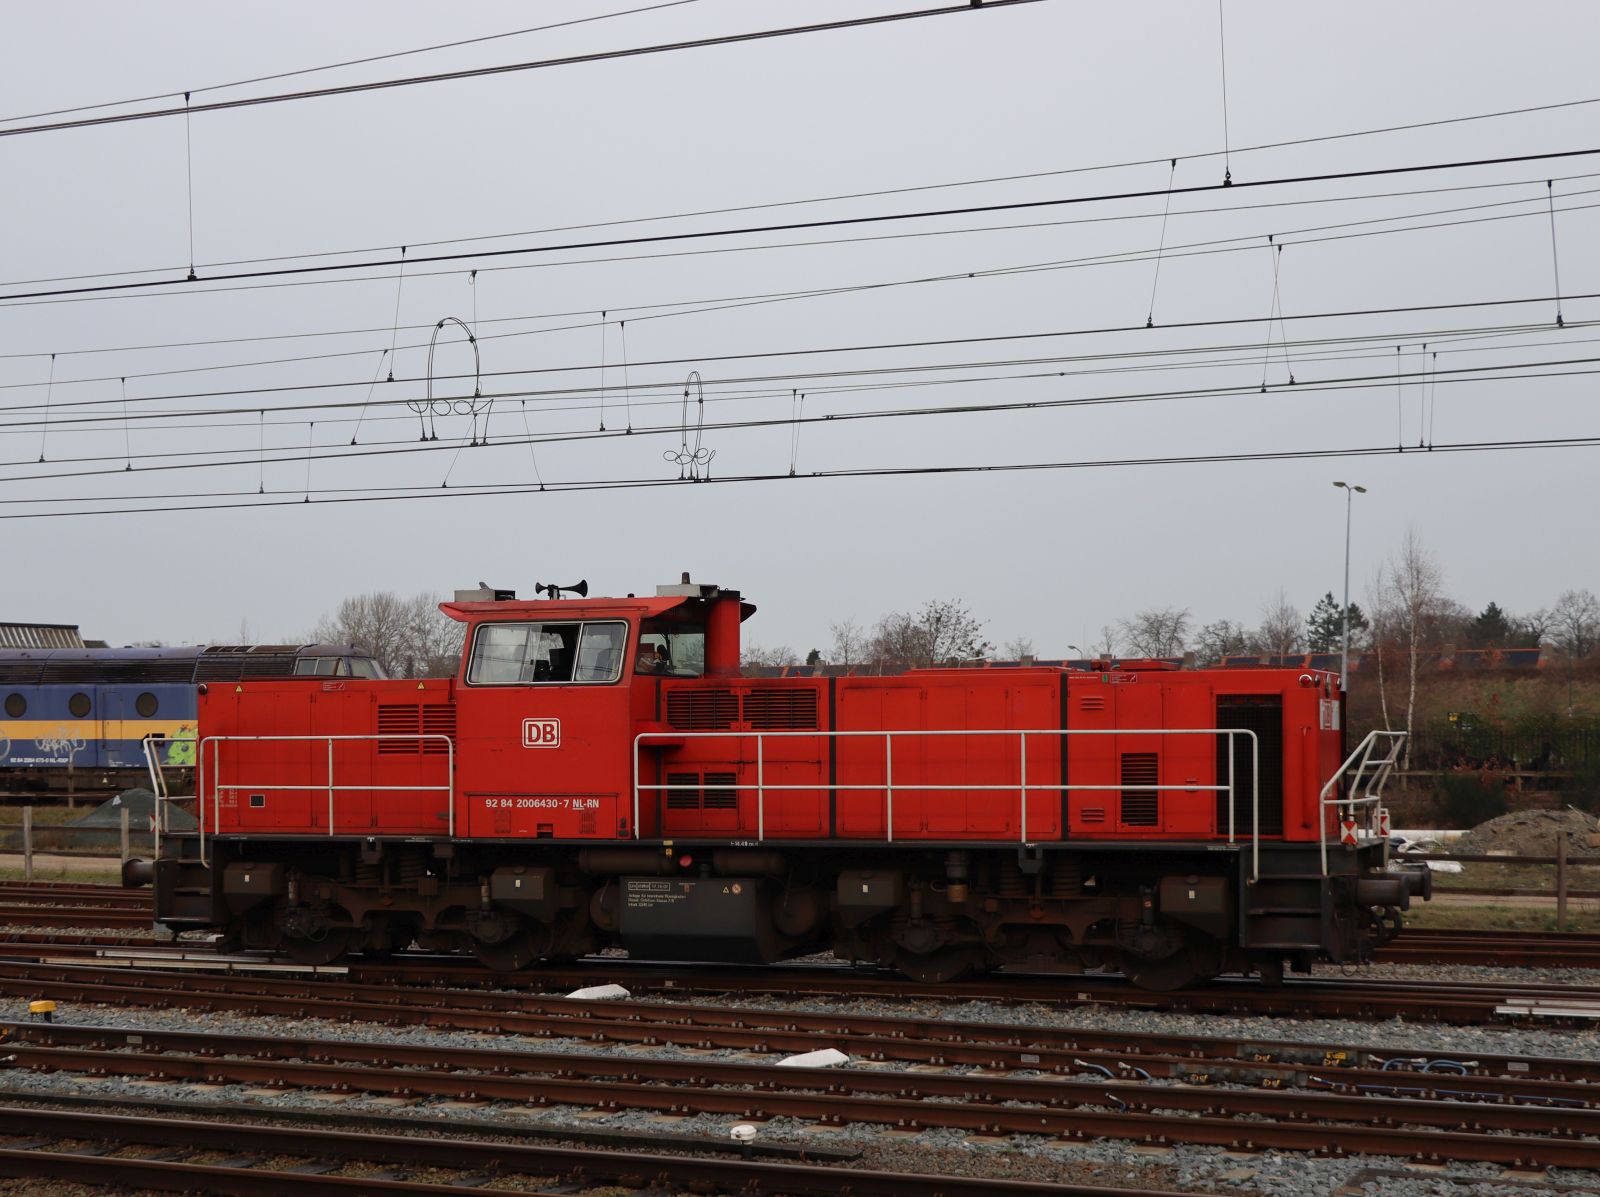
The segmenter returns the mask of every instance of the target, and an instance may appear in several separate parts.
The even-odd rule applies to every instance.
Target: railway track
[[[1464,1025],[1523,1020],[1593,1023],[1600,1018],[1600,988],[1524,981],[1414,981],[1367,977],[1296,979],[1276,988],[1246,978],[1226,978],[1204,987],[1170,993],[1140,991],[1116,976],[1025,976],[919,986],[893,973],[830,963],[795,963],[770,967],[693,966],[597,957],[576,964],[501,975],[453,957],[400,957],[379,963],[308,966],[260,955],[220,956],[204,944],[133,943],[108,936],[38,936],[23,940],[21,931],[0,946],[0,994],[28,985],[24,976],[7,976],[7,968],[42,977],[49,968],[69,969],[49,981],[77,992],[100,992],[117,1002],[128,988],[147,990],[178,971],[185,975],[184,990],[195,1000],[299,1001],[315,1016],[356,1017],[343,1011],[367,1010],[369,1019],[400,1005],[449,1006],[462,1018],[499,1011],[527,1019],[532,998],[540,1011],[595,1010],[593,1003],[562,998],[571,989],[621,981],[632,994],[837,999],[861,998],[1070,1006],[1101,1004],[1152,1010],[1273,1017],[1419,1020]]]
[[[770,1062],[663,1059],[619,1054],[469,1049],[201,1033],[9,1024],[6,1050],[12,1067],[208,1084],[257,1085],[402,1097],[715,1115],[755,1122],[783,1116],[829,1124],[881,1124],[913,1132],[936,1126],[988,1135],[1034,1135],[1066,1140],[1113,1138],[1204,1145],[1246,1151],[1271,1149],[1341,1155],[1361,1153],[1539,1167],[1600,1168],[1600,1111],[1577,1084],[1531,1078],[1479,1077],[1476,1090],[1457,1089],[1457,1077],[1414,1077],[1376,1092],[1370,1075],[1319,1079],[1319,1088],[1200,1084],[1192,1072],[1180,1084],[1160,1083],[1131,1069],[1123,1077],[1018,1076],[996,1071],[938,1074],[846,1068],[788,1068],[776,1074]]]
[[[863,1060],[1071,1072],[1081,1058],[1117,1071],[1131,1053],[1187,1058],[1190,1071],[1205,1071],[1195,1060],[1239,1061],[1304,1069],[1342,1062],[1394,1068],[1387,1053],[1353,1051],[1339,1043],[1264,1046],[1258,1038],[1213,1040],[1089,1031],[1057,1026],[941,1020],[908,1021],[900,1016],[637,1001],[604,1003],[515,993],[357,986],[342,980],[273,976],[179,975],[155,971],[0,960],[0,992],[15,997],[157,1009],[183,1008],[517,1035],[548,1039],[574,1039],[597,1044],[800,1053],[827,1043]],[[1590,1083],[1600,1081],[1600,1064],[1562,1061],[1566,1072],[1551,1078]],[[1504,1070],[1527,1072],[1531,1065],[1507,1056]],[[1474,1053],[1481,1067],[1492,1067],[1496,1058]],[[1140,1065],[1153,1072],[1168,1065]]]
[[[782,1194],[794,1197],[1070,1197],[1134,1197],[1132,1191],[1095,1186],[883,1172],[864,1169],[676,1155],[602,1151],[593,1148],[276,1126],[54,1110],[11,1105],[0,1107],[0,1175],[132,1188],[249,1197],[385,1194],[446,1195],[468,1191],[490,1197],[546,1191],[581,1195],[615,1186],[667,1194]],[[1179,1194],[1139,1190],[1146,1197],[1175,1197]]]

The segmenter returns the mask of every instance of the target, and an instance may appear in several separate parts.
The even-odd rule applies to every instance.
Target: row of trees
[[[437,596],[424,593],[406,599],[391,592],[376,592],[344,599],[333,613],[324,616],[310,636],[315,641],[333,644],[350,644],[368,651],[392,678],[452,676],[456,671],[463,645],[463,625],[439,612]]]

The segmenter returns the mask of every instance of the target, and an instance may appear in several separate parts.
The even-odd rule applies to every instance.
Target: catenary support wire
[[[1170,159],[1169,182],[1164,204],[1152,281],[1152,285],[1146,325],[1147,329],[1153,327],[1153,310],[1156,297],[1170,207],[1172,188],[1175,181],[1175,172],[1177,159]]]
[[[42,464],[46,459],[46,445],[49,429],[50,411],[53,389],[53,379],[56,362],[56,353],[51,352],[50,359],[43,427],[41,433],[40,449],[38,461]]]
[[[1552,259],[1556,299],[1556,324],[1559,328],[1564,325],[1561,303],[1561,288],[1559,276],[1559,259],[1557,249],[1555,214],[1553,203],[1553,181],[1547,178],[1547,203],[1549,215]]]
[[[1225,172],[1223,186],[1231,185],[1231,163],[1227,92],[1227,81],[1224,0],[1218,0],[1220,72],[1224,142],[1224,154]]]

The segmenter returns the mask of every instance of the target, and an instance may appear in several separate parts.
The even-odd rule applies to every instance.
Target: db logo
[[[523,720],[522,729],[522,746],[526,748],[559,747],[560,741],[560,723],[558,719],[548,718],[531,718]]]

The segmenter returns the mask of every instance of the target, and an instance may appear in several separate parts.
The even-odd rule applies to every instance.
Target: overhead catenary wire
[[[646,360],[635,364],[640,367],[696,366],[713,362],[770,360],[781,358],[907,350],[1097,336],[1124,333],[1148,334],[1141,324],[1096,326],[950,337],[707,354]],[[1303,322],[1458,311],[1549,304],[1549,295],[1316,311],[1283,316],[1285,320]],[[135,398],[135,403],[250,396],[347,388],[364,385],[360,378],[331,382],[316,382],[171,393]],[[1172,323],[1162,327],[1165,332],[1260,324],[1260,313],[1253,315],[1218,317]],[[583,372],[594,369],[593,362],[482,372],[481,377],[488,378]],[[36,403],[0,406],[0,414],[36,411]],[[115,400],[72,400],[72,408],[96,407]],[[1600,292],[1589,292],[1567,297],[1573,300],[1600,299]],[[438,375],[436,381],[463,380],[467,375]],[[423,377],[398,379],[402,383],[423,383]],[[342,401],[336,406],[350,406]]]
[[[1140,372],[1224,368],[1248,364],[1245,357],[1141,365],[1095,366],[1083,370],[1039,369],[1023,374],[986,373],[953,377],[896,379],[898,375],[936,373],[960,370],[1058,366],[1063,364],[1164,356],[1122,353],[972,362],[905,365],[794,375],[761,376],[720,380],[718,385],[741,388],[715,395],[713,403],[793,396],[794,388],[775,389],[770,384],[792,382],[797,376],[809,382],[808,393],[843,395],[894,389],[1101,376]],[[1377,337],[1325,338],[1303,344],[1328,346],[1328,351],[1305,357],[1311,363],[1364,361],[1377,351]],[[552,402],[568,398],[582,398],[583,391],[564,390],[499,393],[499,398],[518,398],[525,411],[528,397],[542,400],[540,412],[558,414],[596,409],[593,404]],[[1545,329],[1544,324],[1493,329],[1475,329],[1428,334],[1437,338],[1481,340]],[[294,405],[272,409],[280,415],[303,411],[319,415],[322,423],[349,422],[349,416],[338,416],[339,405]],[[1459,347],[1457,353],[1487,352],[1499,348],[1550,348],[1554,345],[1595,344],[1600,338],[1585,337],[1508,346]],[[239,451],[223,450],[182,450],[154,455],[171,458],[226,456]],[[1264,348],[1266,344],[1198,347],[1180,352],[1201,354]],[[159,411],[133,419],[160,420],[196,415],[192,412]],[[58,464],[77,464],[111,459],[100,455],[56,459]],[[664,382],[648,384],[648,388],[667,395],[676,384]],[[407,439],[368,441],[368,447],[412,443]],[[378,421],[414,419],[398,412],[394,415],[369,417]],[[184,429],[241,426],[237,424],[187,424]],[[107,417],[82,417],[78,423],[101,425]],[[395,399],[388,406],[412,408],[412,400]],[[290,427],[306,420],[274,420],[275,426]],[[641,401],[641,406],[667,406],[672,400]],[[843,382],[844,378],[882,378],[886,381]],[[369,419],[363,403],[357,425]],[[11,426],[12,431],[28,428],[30,421]],[[0,464],[13,467],[29,463],[20,460]],[[80,430],[92,436],[96,428],[88,427]],[[1593,327],[1600,322],[1568,327]],[[755,383],[770,385],[750,389]],[[1530,363],[1507,363],[1508,367]]]
[[[316,66],[283,71],[199,87],[191,89],[194,95],[329,71],[494,41],[683,6],[700,0],[664,0],[650,5],[565,20],[548,24],[367,56]],[[177,92],[164,92],[129,98],[17,115],[0,119],[0,126],[21,121],[131,105],[176,97]],[[186,101],[191,92],[183,92]]]
[[[409,260],[418,265],[588,250],[689,242],[717,238],[937,219],[991,213],[1064,207],[1151,198],[1167,194],[1162,190],[1136,190],[831,218],[729,228],[658,233],[627,237],[416,256]],[[1228,185],[1237,188],[1269,188],[1517,164],[1525,162],[1563,160],[1600,154],[1600,146],[1539,153],[1457,160],[1269,178]],[[354,270],[384,269],[404,265],[404,252],[399,258],[371,259],[353,263],[321,264],[230,272],[205,278],[208,283],[271,279]],[[142,280],[0,294],[0,303],[116,292],[140,291],[173,285],[171,280]],[[1179,196],[1220,191],[1224,184],[1196,184],[1167,190]]]
[[[1036,3],[1041,0],[985,0],[980,4],[970,3],[899,12],[873,14],[823,22],[562,56],[553,58],[487,66],[246,97],[214,100],[194,106],[194,112],[213,112],[527,72],[562,67],[854,29],[962,13],[990,11]],[[0,137],[12,137],[171,117],[184,113],[184,108],[166,107],[123,113],[111,113],[23,126],[0,127]]]
[[[639,478],[528,484],[496,484],[439,489],[406,488],[406,493],[363,492],[315,500],[315,504],[379,502],[424,499],[491,497],[530,494],[537,492],[566,493],[722,484],[737,485],[805,479],[820,481],[884,477],[902,478],[1117,468],[1256,463],[1405,455],[1404,447],[1369,445],[1350,447],[1321,447],[1224,453],[1000,463],[847,468],[810,471],[798,474],[770,473],[694,478]],[[111,507],[87,508],[72,511],[0,512],[0,521],[298,506],[311,502],[309,495],[304,499],[272,498],[227,504],[216,500],[248,496],[248,492],[209,492],[184,498],[204,501],[133,508]],[[1428,453],[1477,452],[1600,447],[1600,435],[1487,440],[1434,444]]]
[[[1224,386],[1047,399],[1031,399],[989,404],[958,403],[916,408],[873,409],[829,413],[813,417],[778,416],[700,423],[700,431],[733,431],[778,427],[792,423],[823,423],[841,425],[863,421],[911,418],[963,416],[1213,399],[1244,398],[1258,393],[1252,382]],[[1523,381],[1600,375],[1600,355],[1530,363],[1469,367],[1448,371],[1447,385],[1502,380]],[[382,447],[337,448],[316,455],[318,459],[388,458],[452,449],[434,439]],[[683,430],[678,423],[622,430],[558,433],[536,436],[536,444],[625,439],[633,435],[679,435]],[[1365,374],[1298,384],[1292,392],[1300,395],[1387,387],[1398,375]],[[245,464],[236,458],[242,450],[231,450],[232,460],[186,462],[145,466],[144,473],[230,468]],[[0,477],[0,485],[69,478],[84,478],[122,472],[106,469]],[[1550,373],[1515,373],[1510,371],[1554,370],[1569,366],[1580,368]],[[300,457],[286,456],[269,459],[276,464],[301,461]],[[513,437],[495,442],[501,448],[521,443]],[[495,399],[518,398],[515,393],[493,395]],[[1404,451],[1403,436],[1397,447]]]

